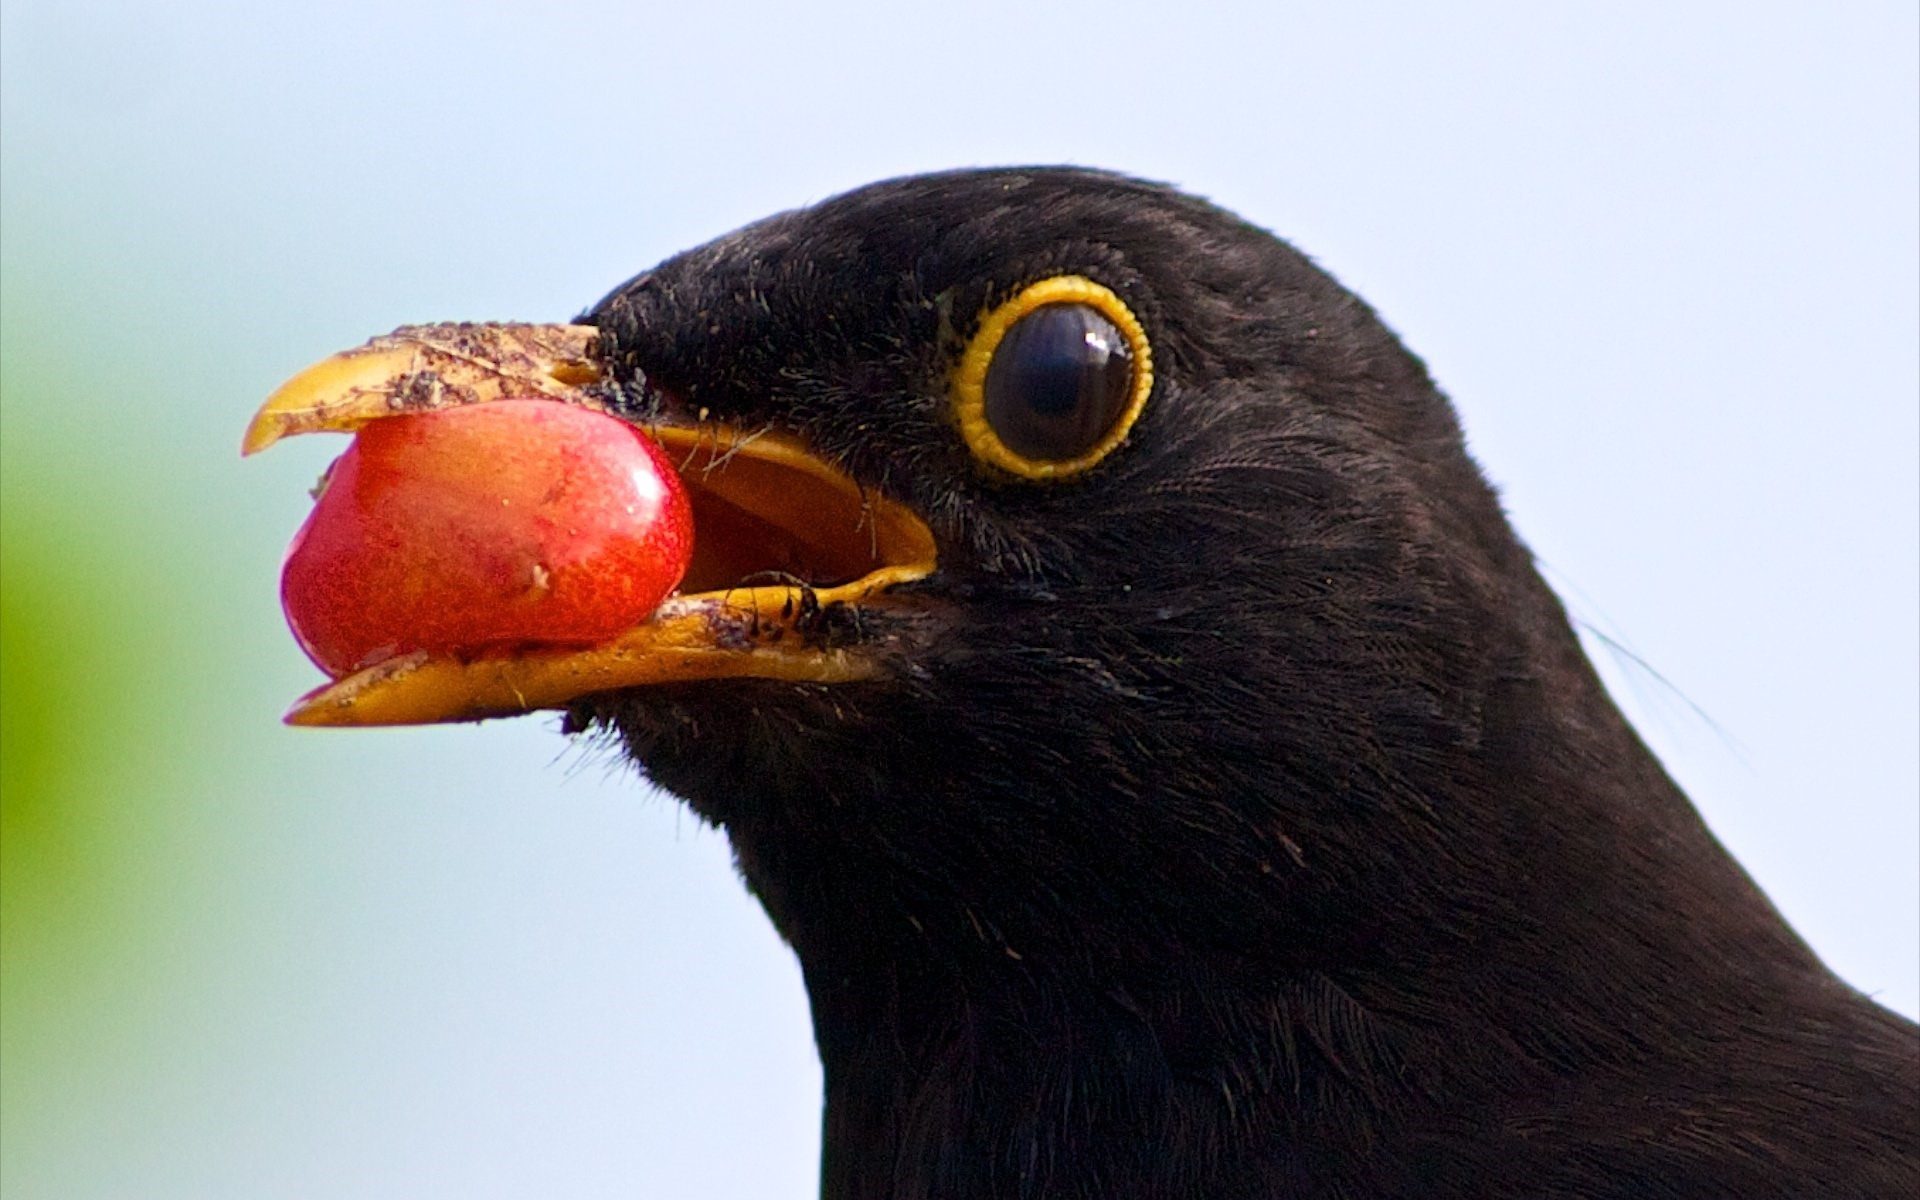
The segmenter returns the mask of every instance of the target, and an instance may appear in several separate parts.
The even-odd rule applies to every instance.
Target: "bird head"
[[[1377,930],[1384,917],[1345,904],[1358,882],[1384,901],[1418,885],[1453,824],[1483,819],[1448,797],[1471,766],[1491,678],[1553,623],[1551,606],[1465,451],[1450,406],[1371,310],[1290,247],[1214,206],[1160,186],[1089,170],[991,170],[886,182],[758,223],[643,272],[522,358],[488,348],[501,387],[591,404],[642,425],[688,456],[699,549],[685,593],[724,598],[692,618],[651,623],[698,644],[693,668],[490,685],[478,673],[533,664],[562,674],[577,654],[532,651],[519,663],[387,665],[321,691],[294,715],[312,724],[472,718],[535,702],[565,709],[570,730],[611,733],[654,779],[731,833],[747,876],[790,938],[816,920],[893,921],[845,950],[896,957],[895,936],[1025,964],[1161,974],[1198,933],[1239,955],[1309,958]],[[255,443],[295,428],[349,426],[342,372],[390,411],[472,397],[443,363],[423,388],[418,347],[334,359],[288,385],[256,422]]]

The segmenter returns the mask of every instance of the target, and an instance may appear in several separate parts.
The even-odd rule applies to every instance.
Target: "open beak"
[[[831,683],[873,678],[881,668],[872,647],[825,645],[816,634],[821,615],[840,606],[882,607],[891,588],[930,575],[936,562],[934,538],[916,513],[885,497],[871,494],[789,435],[669,421],[646,429],[677,463],[694,512],[695,553],[681,588],[640,625],[612,641],[588,648],[520,646],[462,654],[409,653],[374,665],[307,693],[285,716],[289,724],[320,726],[406,725],[471,720],[562,707],[585,695],[656,684],[733,677]],[[598,381],[597,330],[589,326],[454,324],[406,327],[312,366],[280,387],[254,416],[243,442],[243,454],[254,453],[289,435],[323,431],[348,432],[385,417],[507,398],[537,397],[593,408],[603,407],[586,385]]]

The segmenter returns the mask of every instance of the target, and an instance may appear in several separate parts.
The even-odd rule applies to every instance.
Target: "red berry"
[[[665,452],[635,428],[598,412],[545,400],[507,400],[373,421],[332,466],[314,509],[289,548],[282,575],[282,604],[296,639],[317,665],[336,678],[390,657],[418,650],[453,654],[507,644],[591,644],[607,640],[644,621],[681,579],[691,556],[693,535],[690,505]]]

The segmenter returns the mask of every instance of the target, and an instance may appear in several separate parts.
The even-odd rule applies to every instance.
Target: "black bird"
[[[1920,1196],[1920,1037],[1828,972],[1721,846],[1613,705],[1464,444],[1448,400],[1375,314],[1291,247],[1214,206],[1160,186],[1082,169],[964,171],[882,183],[751,226],[637,276],[568,327],[452,326],[401,331],[297,377],[257,417],[248,445],[415,408],[531,391],[625,415],[685,457],[701,549],[682,596],[614,646],[399,659],[315,692],[289,718],[310,725],[445,720],[563,707],[568,731],[608,735],[731,840],[742,875],[801,960],[825,1074],[823,1195],[835,1200],[1421,1197],[1904,1197]]]

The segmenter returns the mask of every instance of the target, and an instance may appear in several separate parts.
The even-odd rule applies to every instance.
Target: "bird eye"
[[[1122,443],[1151,390],[1151,361],[1144,330],[1124,303],[1111,290],[1080,276],[1058,276],[1035,283],[986,313],[963,354],[954,379],[955,416],[974,455],[995,468],[1027,479],[1059,479],[1089,469]]]

